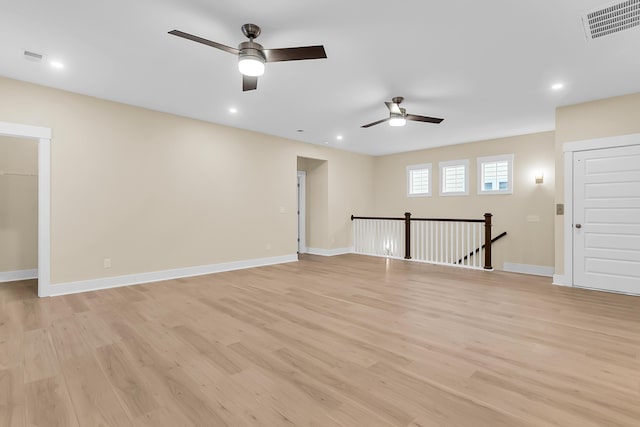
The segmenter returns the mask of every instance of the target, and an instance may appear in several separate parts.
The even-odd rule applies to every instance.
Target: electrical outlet
[[[271,244],[269,243],[267,244],[266,245],[266,250],[271,250]]]
[[[109,258],[105,258],[103,261],[103,266],[105,269],[113,267],[112,266],[111,259]]]
[[[279,212],[282,214],[286,213],[286,210],[284,206],[282,206],[279,208]]]

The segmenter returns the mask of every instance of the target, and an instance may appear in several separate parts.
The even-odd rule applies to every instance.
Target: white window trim
[[[513,194],[513,176],[514,154],[507,154],[503,155],[480,157],[477,158],[477,187],[478,195],[490,195],[509,194]],[[504,161],[505,159],[508,163],[508,188],[504,190],[483,190],[482,163],[488,163],[500,161]]]
[[[440,169],[439,178],[439,196],[467,196],[469,193],[469,159],[459,160],[447,161],[439,162],[439,171]],[[444,168],[451,166],[459,166],[462,165],[465,167],[465,174],[464,191],[458,192],[443,192],[444,178]]]
[[[432,163],[426,163],[424,164],[410,165],[406,167],[407,196],[408,197],[430,197],[432,194],[433,179],[432,168]],[[428,189],[428,193],[411,193],[411,170],[421,170],[427,168],[429,177]]]

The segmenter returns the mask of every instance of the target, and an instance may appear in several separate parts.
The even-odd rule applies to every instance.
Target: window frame
[[[461,159],[457,160],[445,161],[439,162],[440,177],[439,188],[439,196],[469,196],[469,159]],[[465,179],[464,180],[464,191],[454,191],[445,192],[444,189],[445,182],[444,177],[444,169],[453,166],[464,166]]]
[[[406,168],[407,195],[407,197],[431,197],[432,195],[433,178],[432,169],[432,163],[426,163],[422,164],[408,165]],[[412,193],[412,177],[411,172],[415,170],[428,170],[428,191],[425,193]]]
[[[513,194],[513,174],[514,154],[504,154],[502,155],[498,155],[482,157],[477,157],[477,195],[498,195]],[[507,161],[508,169],[507,173],[508,185],[508,189],[484,190],[483,164],[498,162],[500,161]]]

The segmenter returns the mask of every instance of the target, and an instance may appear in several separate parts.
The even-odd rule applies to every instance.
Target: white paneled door
[[[574,252],[574,286],[640,295],[640,145],[584,151],[574,153],[574,211],[573,230]]]

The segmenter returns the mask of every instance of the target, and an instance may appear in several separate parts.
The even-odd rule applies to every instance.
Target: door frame
[[[299,186],[297,189],[297,202],[298,204],[297,209],[298,213],[297,217],[298,223],[298,253],[306,253],[306,181],[306,171],[297,171],[297,185]]]
[[[588,151],[601,149],[640,145],[640,133],[602,138],[567,142],[563,144],[564,184],[564,217],[563,221],[564,229],[564,252],[564,275],[554,275],[553,284],[575,287],[573,269],[574,261],[573,257],[574,253],[573,212],[574,214],[574,153],[584,151]]]
[[[51,247],[50,213],[51,189],[51,129],[49,128],[4,122],[0,122],[0,136],[15,137],[38,141],[38,297],[50,296]]]

